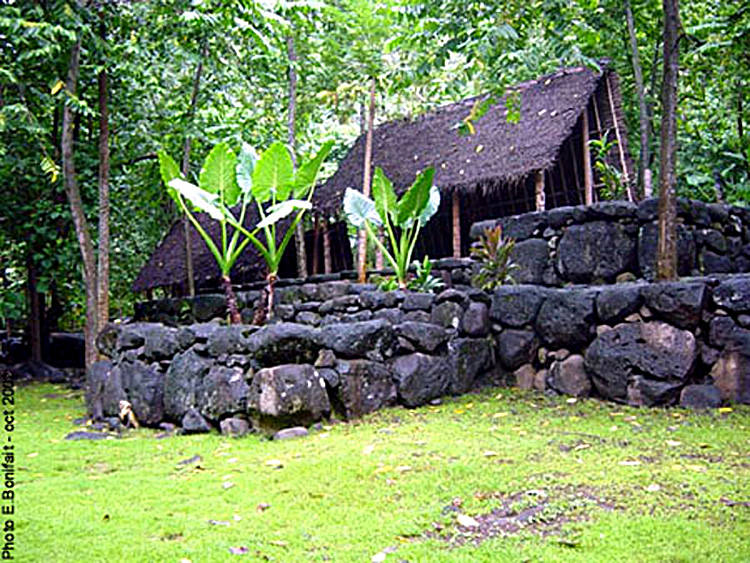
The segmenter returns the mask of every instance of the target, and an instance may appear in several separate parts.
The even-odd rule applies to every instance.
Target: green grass
[[[435,408],[385,410],[352,424],[337,424],[298,440],[271,443],[254,436],[232,440],[217,434],[157,439],[154,430],[133,431],[121,439],[92,442],[64,441],[74,418],[84,415],[82,395],[48,385],[17,388],[15,435],[17,475],[16,524],[17,558],[27,561],[289,561],[367,561],[386,548],[398,548],[385,561],[750,561],[750,507],[730,501],[750,501],[750,408],[699,414],[678,410],[641,410],[591,401],[575,402],[504,389],[450,400]],[[543,504],[541,512],[514,534],[490,538],[462,534],[455,521],[459,512],[479,519],[500,506],[517,511]],[[203,457],[199,464],[177,465],[194,454]],[[246,555],[231,555],[230,547],[247,547]]]

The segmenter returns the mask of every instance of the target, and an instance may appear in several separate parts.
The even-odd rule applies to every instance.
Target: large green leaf
[[[201,188],[179,178],[175,178],[169,182],[168,186],[174,190],[193,205],[195,209],[208,214],[212,218],[218,220],[224,219],[224,215],[221,210],[215,203],[218,199],[218,195],[206,191]]]
[[[240,194],[240,189],[236,179],[237,158],[227,143],[218,143],[210,152],[200,173],[200,187],[209,193],[218,194],[220,202],[229,207],[236,204]]]
[[[350,223],[357,228],[363,228],[365,221],[379,225],[382,223],[378,214],[374,202],[365,196],[360,192],[347,187],[344,196],[343,206],[345,214]]]
[[[274,195],[277,201],[282,201],[288,198],[291,192],[294,180],[294,169],[292,159],[286,146],[282,143],[276,141],[262,155],[255,167],[252,178],[252,195],[260,203],[268,202]]]
[[[333,141],[327,141],[320,149],[313,159],[309,160],[300,166],[296,174],[294,188],[294,197],[299,198],[306,197],[308,193],[309,189],[313,188],[321,166],[323,162],[330,152],[334,143]]]
[[[392,183],[385,175],[381,168],[377,167],[374,172],[372,190],[373,198],[375,202],[376,209],[383,222],[386,222],[389,216],[393,217],[397,211],[397,198]]]
[[[289,199],[269,208],[267,217],[256,225],[256,228],[261,229],[271,226],[292,213],[297,210],[308,210],[312,208],[312,204],[308,201],[305,200]]]
[[[430,189],[429,194],[428,202],[422,211],[418,218],[420,226],[424,227],[430,219],[437,211],[440,205],[441,199],[439,188],[433,185]]]
[[[162,179],[167,188],[168,194],[179,204],[175,190],[168,185],[173,179],[182,177],[179,167],[172,157],[162,150],[158,152],[159,167]]]
[[[242,192],[246,199],[250,199],[253,182],[252,176],[258,160],[258,155],[254,148],[247,143],[243,143],[239,156],[237,160],[236,173],[237,182]]]
[[[434,174],[434,169],[430,167],[418,175],[414,182],[398,202],[397,223],[399,227],[405,228],[411,225],[414,221],[418,219],[429,202],[430,196],[430,191]]]

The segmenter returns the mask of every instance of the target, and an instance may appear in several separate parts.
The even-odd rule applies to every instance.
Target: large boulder
[[[473,300],[468,306],[463,316],[460,328],[461,332],[468,336],[479,337],[486,336],[490,330],[490,326],[489,309],[487,304]]]
[[[395,342],[394,328],[386,321],[382,319],[366,321],[331,325],[324,327],[320,330],[320,344],[325,348],[333,350],[338,357],[349,358],[367,358],[377,360],[381,360],[390,356]]]
[[[331,407],[325,386],[325,382],[311,364],[288,364],[260,370],[254,376],[247,395],[248,411],[253,423],[253,427],[271,435],[282,428],[301,425],[307,426],[329,416]]]
[[[740,333],[735,333],[728,342],[726,347],[721,353],[711,372],[715,386],[719,389],[722,399],[739,403],[750,404],[750,334],[744,331]]]
[[[502,286],[496,289],[492,297],[490,312],[491,319],[504,325],[515,328],[521,328],[533,323],[548,291],[536,286],[516,285],[514,286]]]
[[[249,349],[248,336],[253,329],[247,325],[232,325],[228,326],[223,326],[211,331],[207,339],[208,352],[211,356],[217,357],[224,354],[241,354],[246,353]]]
[[[540,308],[536,321],[536,329],[545,344],[554,349],[562,348],[573,349],[578,349],[586,345],[595,335],[594,308],[595,293],[591,291],[561,289],[550,292],[547,298]]]
[[[641,227],[638,238],[638,262],[642,277],[648,280],[655,280],[656,268],[656,261],[659,232],[657,222],[646,223]],[[678,276],[687,276],[691,274],[696,264],[696,244],[692,230],[678,222],[677,232]]]
[[[445,358],[438,356],[432,356],[420,353],[416,353],[396,358],[391,364],[393,375],[397,383],[399,396],[403,404],[408,407],[416,407],[425,404],[429,401],[444,395],[450,384],[450,366]]]
[[[558,245],[557,261],[558,269],[564,279],[578,283],[589,283],[599,279],[612,283],[619,273],[635,270],[637,256],[635,238],[622,224],[603,221],[594,221],[578,225],[573,225],[566,229]]]
[[[535,238],[521,241],[516,244],[511,252],[511,258],[518,268],[512,275],[513,279],[518,283],[525,284],[543,284],[545,277],[544,275],[546,270],[551,267],[548,245],[546,241],[542,239]]]
[[[449,342],[449,357],[451,361],[451,367],[450,371],[452,379],[450,388],[450,392],[455,395],[463,394],[474,388],[475,382],[480,375],[494,366],[494,356],[491,342],[485,338],[456,338]]]
[[[196,321],[201,322],[205,322],[215,318],[227,317],[227,306],[225,296],[220,294],[205,294],[203,295],[198,295],[191,299],[192,314]]]
[[[750,312],[750,276],[738,276],[723,281],[713,290],[713,299],[717,306],[734,313],[745,313]]]
[[[281,322],[263,327],[249,336],[247,340],[247,346],[248,352],[261,367],[268,367],[287,363],[304,364],[314,362],[321,347],[318,343],[319,335],[318,329],[301,324]]]
[[[500,363],[509,370],[513,371],[525,364],[532,362],[537,353],[538,341],[533,331],[510,329],[506,329],[496,336],[497,349],[497,356]]]
[[[408,339],[419,351],[432,353],[446,343],[451,333],[443,327],[430,323],[414,322],[408,321],[394,327],[396,335]]]
[[[176,422],[181,421],[189,409],[198,407],[200,394],[204,379],[212,365],[212,361],[198,354],[192,349],[183,353],[176,355],[167,370],[164,380],[164,406],[166,416]]]
[[[145,426],[155,426],[164,419],[164,374],[158,371],[155,367],[137,360],[133,362],[122,362],[119,366],[122,387],[130,402],[134,413],[139,423]]]
[[[346,419],[358,418],[363,415],[395,404],[397,397],[397,389],[390,370],[383,363],[366,360],[357,359],[338,361],[336,367],[340,380],[335,396],[337,408]]]
[[[218,365],[214,365],[204,379],[200,393],[200,411],[206,418],[217,421],[227,415],[246,412],[247,407],[247,398],[249,387],[245,380],[245,373],[243,369],[238,367],[231,368]]]
[[[680,407],[696,409],[707,409],[720,407],[722,403],[721,391],[715,385],[689,385],[682,389],[680,396]]]
[[[113,363],[107,359],[93,364],[87,373],[85,399],[88,411],[91,418],[98,421],[110,416],[117,416],[119,412],[119,401],[128,399],[122,387],[119,369],[114,369]]]
[[[581,355],[572,355],[561,361],[554,361],[551,366],[546,381],[548,385],[561,394],[568,395],[575,397],[584,397],[588,396],[591,390],[591,382],[589,377],[585,370],[584,359]]]
[[[431,309],[430,322],[445,328],[457,329],[461,325],[464,313],[464,308],[460,303],[453,301],[443,301]]]
[[[642,294],[649,309],[661,319],[679,328],[690,330],[695,329],[701,319],[701,315],[707,298],[706,283],[698,281],[696,282],[675,282],[651,284],[642,288]]]
[[[656,405],[673,403],[692,371],[696,355],[696,341],[692,333],[661,322],[622,324],[599,335],[587,350],[585,361],[586,370],[591,375],[595,388],[604,398],[620,402],[629,402],[633,404]]]

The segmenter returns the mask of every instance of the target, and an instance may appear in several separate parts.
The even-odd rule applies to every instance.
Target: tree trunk
[[[207,55],[207,42],[204,42],[201,50],[199,59],[194,78],[187,121],[188,132],[185,138],[181,171],[186,180],[189,172],[192,137],[189,131],[196,110],[204,59]],[[185,215],[182,219],[185,244],[185,254],[186,278],[189,296],[193,297],[196,293],[195,285],[194,268],[192,253],[192,227]]]
[[[650,127],[649,113],[639,53],[633,13],[631,7],[630,0],[624,0],[625,9],[632,59],[636,90],[639,106],[640,145],[639,158],[639,174],[643,198],[652,198],[652,192],[650,162],[650,141],[649,137]]]
[[[109,224],[110,210],[110,193],[109,182],[110,164],[109,141],[108,88],[108,80],[106,59],[98,75],[98,102],[100,115],[99,129],[99,206],[98,231],[99,235],[98,248],[97,297],[97,324],[99,329],[103,329],[109,320],[109,281],[110,259],[110,228]],[[100,36],[103,42],[106,40],[106,30],[104,20],[104,14],[100,12]]]
[[[364,159],[363,182],[363,194],[369,198],[371,185],[371,170],[372,152],[373,132],[375,112],[376,79],[372,76],[370,84],[368,122]],[[366,282],[367,235],[364,229],[359,232],[358,263],[358,280],[361,284]]]
[[[671,280],[677,278],[676,209],[676,131],[677,127],[676,112],[677,104],[679,55],[678,50],[679,13],[678,0],[663,0],[664,16],[664,40],[661,137],[660,158],[659,236],[656,268],[658,280]]]
[[[230,324],[241,324],[242,321],[238,306],[236,295],[233,289],[231,280],[228,275],[223,275],[221,279],[222,284],[225,294],[230,321]]]
[[[40,305],[40,296],[37,290],[36,266],[34,262],[33,253],[33,249],[29,247],[27,250],[27,289],[29,320],[29,342],[31,355],[31,359],[38,361],[42,361],[42,308]]]
[[[288,144],[292,152],[292,157],[296,167],[296,158],[295,154],[296,142],[296,104],[297,74],[296,65],[298,58],[295,49],[294,42],[294,38],[291,34],[286,37],[286,41],[289,67],[289,83],[287,124]],[[297,273],[298,277],[303,278],[308,275],[303,221],[299,221],[295,230],[295,246],[297,262]]]
[[[71,106],[66,104],[63,111],[62,130],[62,170],[65,190],[70,206],[77,238],[83,261],[83,269],[86,297],[86,320],[84,329],[85,347],[85,364],[88,369],[97,359],[95,340],[97,332],[97,297],[96,264],[93,246],[80,192],[77,182],[74,161],[74,126],[75,118]],[[72,47],[66,84],[66,88],[71,94],[75,94],[77,85],[80,63],[81,41],[80,37]]]
[[[328,221],[324,219],[323,228],[323,246],[324,268],[324,273],[328,274],[332,273],[332,265],[331,244],[329,226]]]

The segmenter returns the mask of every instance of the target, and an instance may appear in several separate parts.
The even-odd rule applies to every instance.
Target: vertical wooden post
[[[610,73],[606,73],[605,84],[607,90],[609,103],[613,121],[617,144],[623,176],[623,181],[625,185],[629,202],[635,200],[630,180],[621,137],[616,110],[609,82]]]
[[[452,194],[452,220],[453,234],[452,238],[453,254],[454,258],[461,258],[461,241],[460,206],[460,195],[457,190],[454,190]]]
[[[324,220],[324,237],[323,241],[324,261],[324,273],[328,274],[332,273],[331,248],[330,233],[329,226],[327,220]]]
[[[589,144],[589,131],[588,108],[585,108],[582,114],[582,147],[584,175],[584,201],[585,205],[591,205],[593,202],[593,175]]]
[[[538,170],[535,174],[535,195],[536,211],[544,211],[546,207],[545,184],[544,171]]]
[[[319,273],[319,251],[318,249],[320,241],[320,219],[317,215],[314,220],[313,250],[312,259],[312,275],[315,275]]]
[[[363,182],[363,195],[369,197],[371,186],[371,169],[374,117],[375,112],[376,80],[372,76],[370,84],[368,123],[364,159]],[[359,234],[358,257],[358,282],[363,284],[366,280],[367,236],[366,232],[363,228]]]

